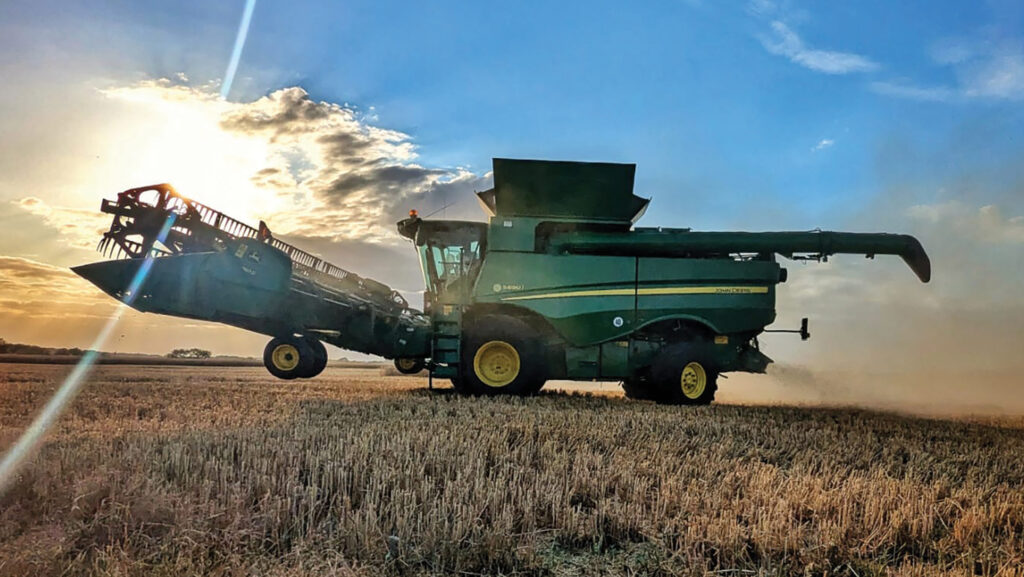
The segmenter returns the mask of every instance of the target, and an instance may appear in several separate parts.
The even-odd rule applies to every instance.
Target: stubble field
[[[100,366],[43,448],[0,502],[0,575],[456,575],[1024,575],[1024,419],[956,421],[853,409],[719,404],[700,408],[663,407],[610,394],[551,392],[529,399],[462,398],[445,392],[426,392],[424,379],[381,376],[376,370],[331,369],[314,381],[277,381],[258,368]],[[71,367],[0,364],[0,447],[7,449]]]

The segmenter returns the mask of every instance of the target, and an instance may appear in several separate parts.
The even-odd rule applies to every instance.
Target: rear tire
[[[278,378],[288,380],[303,377],[308,374],[312,375],[312,371],[315,366],[315,351],[306,339],[290,336],[273,338],[265,347],[263,358],[265,366],[271,374]]]
[[[528,324],[517,318],[506,316],[490,316],[478,319],[466,332],[463,342],[460,383],[455,389],[463,388],[471,394],[484,395],[510,394],[522,396],[536,394],[545,383],[546,357],[538,335]]]
[[[667,346],[659,355],[651,369],[652,390],[656,392],[658,402],[663,404],[684,405],[707,405],[713,401],[717,388],[718,371],[711,362],[700,343],[686,342]]]

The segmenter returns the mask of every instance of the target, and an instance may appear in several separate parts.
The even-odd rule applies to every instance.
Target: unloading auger
[[[789,276],[776,257],[821,261],[835,254],[898,255],[924,283],[931,279],[931,263],[920,243],[912,236],[886,233],[810,232],[711,232],[633,227],[650,201],[632,194],[635,165],[494,159],[494,189],[477,193],[489,222],[420,219],[413,210],[397,231],[416,246],[426,286],[423,312],[411,309],[395,290],[337,267],[275,238],[264,223],[254,228],[177,194],[168,184],[129,190],[101,206],[114,219],[99,248],[120,258],[76,267],[74,271],[122,301],[135,273],[149,258],[152,268],[131,305],[138,310],[224,323],[272,336],[263,354],[268,370],[281,378],[310,377],[322,371],[327,358],[322,342],[391,359],[402,373],[428,369],[430,378],[448,378],[460,394],[533,394],[548,380],[621,380],[627,396],[677,404],[708,404],[714,399],[719,374],[730,371],[763,372],[771,360],[759,350],[758,338],[775,319],[775,290]],[[799,329],[794,331],[809,337],[806,318]],[[158,238],[170,221],[163,243]]]

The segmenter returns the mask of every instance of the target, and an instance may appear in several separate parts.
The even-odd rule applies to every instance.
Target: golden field
[[[469,398],[425,390],[426,379],[383,376],[376,370],[330,369],[314,381],[277,381],[258,368],[100,366],[38,454],[0,502],[0,575],[593,575],[1024,575],[1024,419],[942,420],[855,409],[717,404],[700,408],[666,407],[626,400],[614,393],[547,392],[535,398]],[[0,445],[6,449],[54,391],[70,366],[0,364]]]

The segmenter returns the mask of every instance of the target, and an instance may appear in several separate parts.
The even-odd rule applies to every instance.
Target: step
[[[433,358],[434,362],[439,363],[444,363],[452,365],[458,364],[459,360],[459,354],[455,351],[435,351]]]
[[[434,342],[434,351],[460,351],[460,339],[453,336],[439,336],[435,335]]]
[[[433,377],[438,378],[453,378],[458,376],[458,366],[436,366],[433,371]]]

